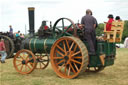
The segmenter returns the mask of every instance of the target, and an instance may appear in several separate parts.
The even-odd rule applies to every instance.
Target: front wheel
[[[21,73],[22,74],[28,74],[32,72],[35,68],[36,66],[36,60],[35,56],[31,51],[24,49],[19,51],[18,51],[14,57],[13,62],[15,68],[17,72]]]

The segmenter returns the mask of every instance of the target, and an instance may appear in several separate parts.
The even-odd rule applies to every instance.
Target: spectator
[[[4,40],[5,39],[1,39],[0,44],[0,49],[1,59],[1,63],[5,63],[5,60],[7,56],[5,45]]]
[[[113,19],[113,15],[111,14],[109,14],[108,17],[109,20],[108,21],[106,24],[106,31],[111,31],[112,22],[115,21]]]
[[[115,20],[120,21],[121,21],[120,16],[116,16]]]
[[[13,37],[13,29],[11,25],[9,25],[9,29],[10,27],[9,31],[9,35],[12,39]]]
[[[12,35],[13,33],[13,29],[11,25],[9,25],[10,30],[9,31]]]
[[[17,37],[20,37],[20,31],[19,31],[15,33],[16,38]]]
[[[20,35],[21,39],[24,39],[24,34],[21,33]]]

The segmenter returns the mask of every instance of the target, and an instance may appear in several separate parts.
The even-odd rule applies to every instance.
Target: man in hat
[[[89,52],[89,55],[95,55],[96,54],[95,50],[96,52],[96,39],[95,28],[96,28],[98,24],[97,25],[97,21],[92,15],[92,11],[89,9],[86,10],[86,15],[82,17],[81,22],[81,23],[84,27],[84,38],[87,42],[89,46],[89,50],[88,48]]]
[[[4,39],[1,39],[0,44],[0,51],[1,59],[1,63],[5,63],[5,60],[7,55],[5,46],[4,41]]]

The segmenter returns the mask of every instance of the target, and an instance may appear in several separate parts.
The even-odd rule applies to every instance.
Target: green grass
[[[128,49],[123,48],[119,48],[118,50],[117,48],[117,54],[115,62],[116,63],[112,66],[107,67],[102,71],[98,73],[86,72],[79,76],[75,79],[63,79],[58,77],[53,70],[50,64],[49,65],[46,69],[43,70],[39,69],[35,69],[31,74],[23,75],[19,74],[15,69],[13,66],[13,59],[7,59],[5,64],[1,64],[0,62],[0,85],[128,85]]]

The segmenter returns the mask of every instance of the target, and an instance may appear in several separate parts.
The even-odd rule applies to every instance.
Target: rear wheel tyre
[[[79,74],[84,72],[87,67],[88,63],[88,54],[87,49],[83,42],[78,38],[74,37],[63,37],[59,39],[53,44],[53,45],[51,49],[50,56],[51,60],[51,64],[55,72],[59,77],[64,78],[74,78],[78,76]]]
[[[28,74],[32,72],[35,68],[36,66],[36,60],[35,56],[31,51],[24,49],[19,51],[18,51],[14,57],[13,62],[15,68],[17,72],[21,73],[22,74]]]

